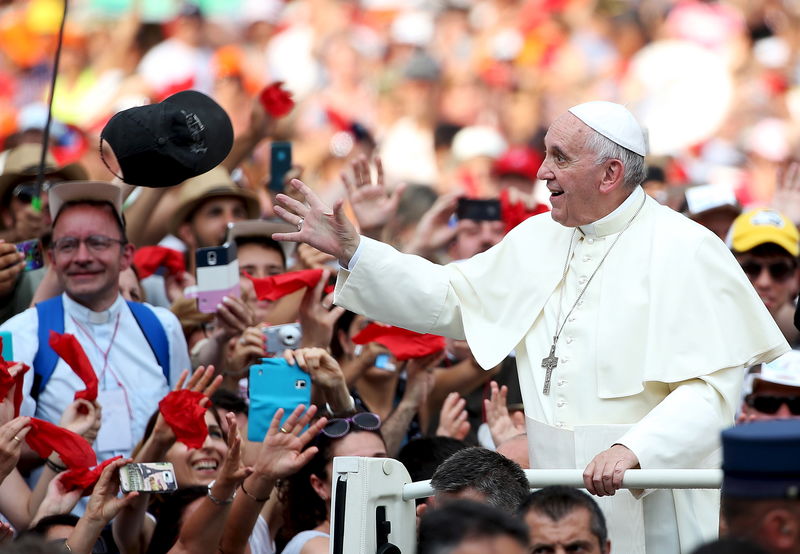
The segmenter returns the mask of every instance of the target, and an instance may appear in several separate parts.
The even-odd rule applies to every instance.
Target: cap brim
[[[49,207],[51,216],[54,221],[63,206],[68,202],[85,201],[107,202],[113,206],[118,216],[122,221],[122,211],[123,191],[119,186],[105,181],[68,181],[54,185],[49,191]]]
[[[236,222],[229,225],[227,240],[232,241],[242,237],[261,237],[265,236],[271,238],[273,233],[288,233],[297,231],[297,227],[283,221],[267,220],[254,220],[256,219]]]

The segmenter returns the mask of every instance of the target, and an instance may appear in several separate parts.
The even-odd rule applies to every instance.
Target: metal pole
[[[629,470],[625,472],[622,488],[629,489],[719,489],[722,482],[722,471],[718,469],[651,469],[649,470]],[[539,488],[555,485],[561,485],[579,488],[584,488],[582,470],[525,470],[531,488]],[[428,480],[405,484],[403,490],[403,500],[409,500],[433,495],[433,491]]]

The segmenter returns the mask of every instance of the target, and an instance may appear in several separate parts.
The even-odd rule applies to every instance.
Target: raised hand
[[[120,488],[119,469],[133,460],[120,458],[111,463],[104,468],[90,496],[84,516],[96,522],[101,523],[100,529],[117,515],[123,508],[132,502],[140,494],[134,491],[118,498]]]
[[[30,417],[18,417],[0,426],[0,483],[15,468],[20,456],[25,436],[30,430]]]
[[[334,325],[344,312],[344,307],[333,307],[333,292],[321,299],[323,291],[331,272],[325,269],[321,278],[315,287],[306,289],[305,293],[301,302],[299,312],[299,318],[303,331],[302,346],[326,348],[330,344],[333,334]]]
[[[273,417],[254,466],[254,475],[266,480],[272,481],[290,476],[296,472],[312,459],[318,450],[315,446],[307,447],[313,438],[320,432],[327,422],[326,418],[322,417],[309,425],[318,408],[313,405],[306,410],[303,404],[297,406],[281,427],[280,422],[284,414],[283,409],[279,409]],[[307,424],[307,429],[303,430]]]
[[[14,400],[17,384],[12,384],[6,394],[5,398],[0,399],[0,425],[4,425],[10,421],[15,417],[14,408]],[[23,368],[23,363],[16,363],[8,368],[9,375],[14,379]]]
[[[284,351],[284,357],[292,364],[296,364],[310,375],[314,385],[326,389],[333,388],[345,384],[345,379],[341,369],[337,361],[323,348],[303,348],[294,351],[290,350]]]
[[[352,179],[344,171],[341,176],[346,188],[349,201],[362,233],[373,238],[379,238],[381,231],[397,212],[399,202],[406,185],[399,185],[390,195],[386,189],[383,168],[380,159],[376,157],[374,161],[376,170],[376,180],[373,185],[370,164],[363,156],[351,163]]]
[[[451,437],[457,439],[462,440],[466,437],[470,430],[470,424],[468,420],[468,414],[466,410],[466,400],[456,392],[451,392],[446,398],[440,411],[439,424],[436,432],[436,436]]]
[[[4,297],[12,293],[16,285],[17,279],[22,272],[24,267],[24,255],[17,251],[14,244],[0,240],[0,297]]]
[[[405,247],[406,252],[423,256],[429,256],[452,241],[456,234],[456,225],[450,225],[450,219],[456,211],[460,191],[441,196],[421,218],[412,238]]]
[[[274,208],[275,213],[284,220],[298,228],[297,232],[273,234],[272,238],[279,241],[304,242],[319,250],[335,257],[344,267],[348,265],[360,242],[360,238],[353,224],[348,220],[343,211],[343,200],[338,200],[332,209],[323,203],[310,187],[295,178],[289,184],[303,198],[305,204],[284,194],[277,194],[276,199],[277,204]]]
[[[796,224],[800,224],[800,163],[794,161],[778,169],[776,188],[773,198],[772,203],[773,208],[779,211]]]
[[[510,416],[507,406],[507,398],[508,388],[504,385],[500,388],[497,382],[493,381],[490,384],[490,399],[484,399],[484,407],[487,422],[493,440],[495,445],[499,445],[507,440],[525,432],[524,426],[518,426]]]
[[[228,425],[228,450],[220,468],[215,487],[214,496],[219,499],[225,499],[230,497],[241,482],[252,473],[252,468],[246,467],[242,461],[242,438],[239,433],[237,421],[234,414],[229,412],[225,415]],[[218,488],[224,493],[222,496],[217,496]]]
[[[97,436],[102,422],[102,406],[97,402],[92,402],[82,399],[77,399],[72,402],[61,415],[59,425],[80,435],[92,444]]]

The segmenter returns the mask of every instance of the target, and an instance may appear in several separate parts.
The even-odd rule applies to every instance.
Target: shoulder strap
[[[35,305],[38,318],[38,348],[33,361],[34,380],[31,392],[32,397],[36,400],[54,371],[59,357],[49,344],[49,338],[51,329],[62,334],[64,330],[64,310],[61,294],[45,301],[40,302]]]
[[[143,334],[148,342],[167,381],[168,385],[170,384],[170,353],[168,337],[164,328],[154,311],[144,304],[135,302],[127,301],[129,307]]]

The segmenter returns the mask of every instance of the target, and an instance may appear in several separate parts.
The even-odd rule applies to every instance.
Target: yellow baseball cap
[[[735,252],[745,252],[763,244],[770,243],[777,244],[796,258],[800,253],[800,233],[795,225],[784,215],[772,209],[762,208],[745,212],[740,215],[734,220],[728,236],[728,246]]]

